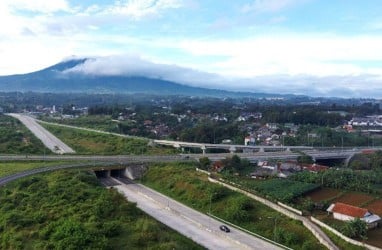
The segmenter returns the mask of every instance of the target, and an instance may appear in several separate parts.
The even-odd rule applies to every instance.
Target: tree
[[[310,164],[314,163],[314,162],[311,156],[307,155],[300,155],[302,156],[298,156],[297,161],[299,163],[306,164]]]
[[[245,167],[249,164],[249,161],[243,161],[239,156],[235,155],[231,156],[233,157],[228,157],[223,160],[222,161],[223,165],[225,170],[239,172]]]
[[[207,157],[203,157],[199,159],[199,165],[201,169],[208,170],[211,163],[210,159]]]
[[[380,169],[382,169],[382,151],[380,150],[377,151],[372,155],[370,165],[371,163],[371,168],[375,170]]]
[[[357,238],[366,239],[367,237],[367,226],[366,222],[361,220],[358,218],[355,219],[349,222],[345,225],[343,229],[343,233],[347,236],[353,238]]]
[[[302,206],[303,210],[305,210],[311,212],[313,211],[315,207],[315,203],[309,198],[305,198],[304,200],[303,198]]]

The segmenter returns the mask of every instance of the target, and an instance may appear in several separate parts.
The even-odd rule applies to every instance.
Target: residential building
[[[327,212],[332,213],[334,218],[339,220],[346,221],[350,221],[355,219],[358,218],[366,222],[367,225],[369,229],[377,227],[379,222],[381,221],[381,218],[377,215],[374,214],[367,210],[367,209],[354,206],[343,203],[338,202],[336,203],[331,204],[327,210]]]

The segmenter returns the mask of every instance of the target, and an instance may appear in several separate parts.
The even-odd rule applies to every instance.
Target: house
[[[269,178],[269,177],[274,175],[275,173],[276,172],[272,169],[264,168],[263,167],[255,170],[254,172],[250,173],[250,177],[256,179],[264,179]]]
[[[279,165],[279,169],[282,170],[287,170],[292,172],[295,171],[301,171],[301,167],[300,164],[296,161],[290,160],[286,160],[288,161],[281,162]]]
[[[367,225],[369,229],[377,227],[381,219],[378,215],[373,214],[369,211],[367,209],[354,206],[343,203],[337,202],[338,203],[331,204],[327,210],[328,213],[332,213],[334,218],[339,220],[346,221],[350,221],[356,219],[354,218],[358,218],[366,222]]]
[[[212,165],[212,167],[213,171],[217,172],[221,172],[224,168],[223,163],[220,161],[215,161]]]
[[[313,163],[315,164],[303,164],[303,170],[304,170],[308,171],[312,173],[316,173],[328,170],[329,168],[328,166],[320,165]]]
[[[252,135],[245,137],[244,141],[244,145],[249,146],[257,145],[256,144],[256,138]]]
[[[278,129],[278,124],[276,123],[268,123],[267,122],[266,127],[270,129],[268,130],[274,131]]]

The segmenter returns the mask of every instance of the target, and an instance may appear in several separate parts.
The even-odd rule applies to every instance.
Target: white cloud
[[[151,15],[158,15],[162,11],[168,9],[172,9],[181,8],[182,4],[181,0],[129,0],[124,2],[116,2],[116,4],[107,8],[104,14],[116,14],[129,16],[133,18],[138,19]]]
[[[382,94],[381,77],[377,75],[367,74],[363,74],[356,76],[348,76],[332,75],[328,76],[298,75],[264,75],[245,78],[241,77],[226,77],[216,74],[208,73],[194,69],[182,67],[175,65],[156,63],[137,55],[126,55],[122,56],[116,56],[100,57],[87,61],[83,64],[64,72],[68,74],[73,73],[78,73],[90,75],[99,75],[116,76],[120,75],[129,76],[142,76],[162,79],[195,86],[224,89],[228,90],[287,94],[289,93],[316,96],[355,97],[372,97],[379,98]]]
[[[265,12],[276,12],[296,4],[302,2],[301,0],[254,0],[252,3],[244,5],[242,9],[243,12],[254,12],[258,13]]]
[[[319,35],[315,34],[307,35],[280,34],[280,36],[258,37],[249,38],[241,40],[217,40],[211,41],[195,40],[185,41],[179,44],[179,47],[195,56],[202,57],[223,56],[228,59],[218,61],[215,64],[207,65],[207,69],[212,72],[245,77],[254,77],[254,76],[279,74],[294,75],[304,74],[320,76],[335,75],[348,75],[371,74],[381,73],[382,69],[377,66],[382,64],[382,36],[366,36],[344,37],[329,35]],[[374,67],[363,67],[364,62],[378,65]]]
[[[28,0],[2,0],[8,8],[12,10],[13,11],[21,10],[25,10],[42,13],[51,13],[59,11],[69,11],[70,9],[68,2],[65,0],[32,0],[34,1]]]
[[[125,76],[143,76],[151,78],[155,78],[183,83],[195,86],[216,86],[217,82],[224,79],[218,75],[204,72],[194,69],[169,64],[157,63],[138,55],[128,54],[130,55],[121,55],[98,57],[88,60],[84,63],[73,68],[65,71],[66,74],[75,73],[79,73],[88,75]]]

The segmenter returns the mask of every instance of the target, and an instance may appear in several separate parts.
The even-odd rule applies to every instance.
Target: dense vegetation
[[[192,164],[179,164],[153,165],[142,180],[143,183],[175,199],[203,212],[210,212],[214,215],[271,239],[295,249],[324,249],[309,232],[305,229],[301,223],[290,219],[267,207],[241,194],[232,191],[224,187],[208,182],[206,175],[196,172]]]
[[[292,181],[284,179],[271,179],[266,181],[258,182],[251,182],[257,184],[253,185],[252,184],[252,188],[257,191],[264,195],[272,197],[274,199],[284,202],[290,202],[304,194],[317,189],[319,185],[307,183]]]
[[[319,184],[325,187],[355,191],[365,192],[370,193],[380,193],[381,189],[380,188],[382,184],[382,172],[360,171],[354,171],[350,169],[330,169],[323,172],[316,173],[312,173],[307,171],[301,172],[291,177],[294,180],[302,182]]]
[[[127,202],[124,197],[113,189],[108,190],[100,186],[94,175],[83,171],[60,171],[57,172],[29,177],[14,182],[0,189],[0,249],[7,249],[138,249],[201,249],[198,245],[161,224],[137,209],[135,203]]]
[[[382,171],[382,150],[377,150],[379,151],[372,152],[368,154],[358,154],[353,157],[350,163],[350,167],[355,170],[365,170]]]
[[[118,154],[125,155],[132,154],[136,155],[143,154],[168,154],[176,152],[173,148],[153,147],[148,146],[148,140],[115,136],[106,134],[63,127],[53,125],[41,124],[46,128],[71,147],[79,154],[92,154],[105,155]]]
[[[45,150],[47,154],[51,152],[45,149],[45,147],[40,140],[35,137],[23,124],[16,119],[12,117],[3,115],[0,114],[0,153],[5,154],[44,154]]]
[[[270,199],[279,201],[289,203],[300,197],[304,194],[312,191],[320,187],[320,184],[307,183],[285,179],[274,178],[266,180],[254,180],[246,178],[238,177],[233,177],[225,176],[226,178],[235,183],[240,185],[251,192],[257,192],[261,195]]]

